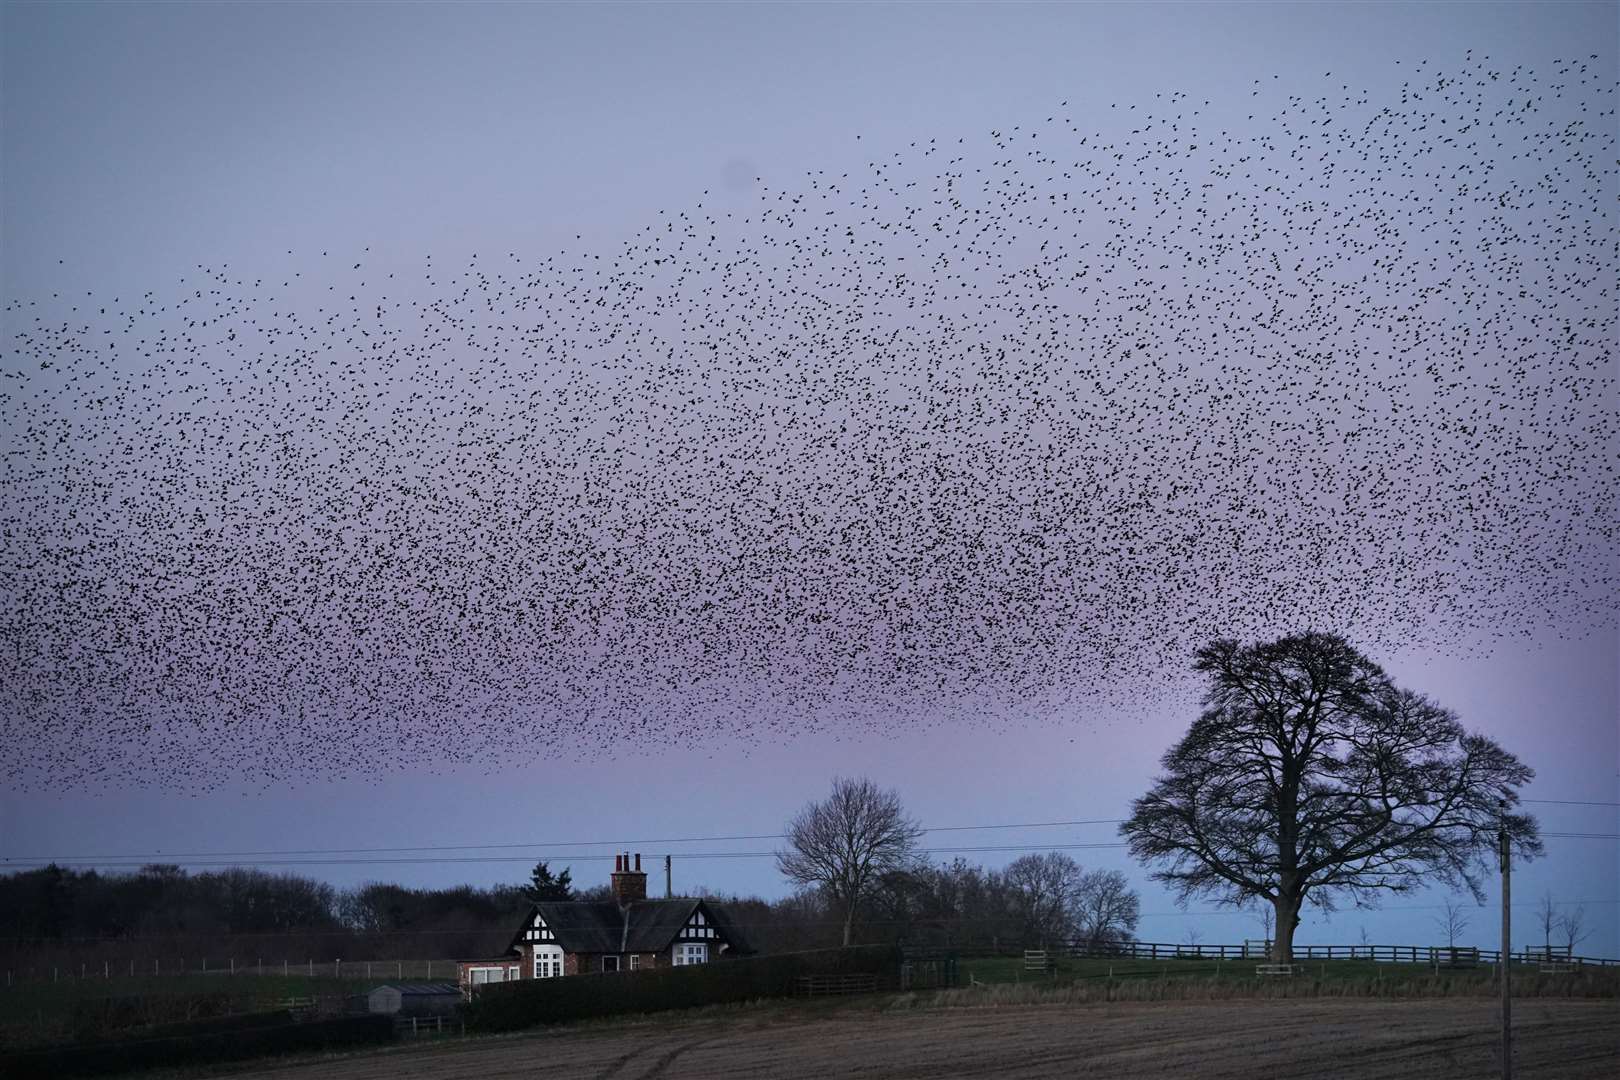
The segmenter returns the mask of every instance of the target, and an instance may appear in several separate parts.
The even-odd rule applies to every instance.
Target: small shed
[[[367,996],[369,1012],[376,1014],[401,1015],[446,1015],[453,1012],[462,999],[460,989],[452,983],[386,984],[371,990]]]

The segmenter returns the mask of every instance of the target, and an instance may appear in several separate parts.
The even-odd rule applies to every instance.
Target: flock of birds
[[[1333,627],[1379,657],[1394,649],[1486,650],[1505,636],[1614,626],[1617,549],[1615,90],[1592,59],[1501,71],[1472,54],[1453,72],[1406,65],[1384,90],[1353,90],[1328,76],[1311,97],[1259,80],[1247,102],[1201,103],[1180,92],[1102,110],[1067,102],[1037,124],[892,148],[857,174],[817,172],[734,213],[702,204],[665,212],[609,252],[478,255],[453,271],[317,261],[295,278],[200,266],[177,291],[6,299],[0,382],[1,771],[22,787],[259,783],[374,775],[380,769],[647,753],[694,741],[727,748],[809,732],[918,731],[956,724],[1103,723],[1188,699],[1190,652],[1207,639]]]

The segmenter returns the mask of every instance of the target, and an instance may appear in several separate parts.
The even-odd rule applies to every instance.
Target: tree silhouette
[[[776,853],[779,870],[795,885],[821,887],[842,910],[844,946],[852,943],[856,913],[861,901],[883,875],[915,867],[922,828],[904,814],[897,793],[877,788],[870,780],[835,778],[831,795],[824,802],[808,804],[788,826],[789,850]]]
[[[1444,935],[1449,948],[1455,948],[1458,940],[1466,930],[1470,923],[1470,919],[1464,907],[1448,897],[1444,902],[1441,913],[1435,917],[1435,923]]]
[[[559,875],[553,876],[546,861],[540,861],[533,869],[530,882],[524,889],[526,897],[532,901],[570,901],[575,899],[575,894],[571,887],[571,871],[566,867]]]
[[[1496,865],[1492,856],[1499,824],[1523,858],[1542,851],[1533,817],[1508,811],[1534,772],[1485,736],[1467,733],[1449,710],[1393,683],[1380,667],[1338,635],[1312,632],[1249,646],[1221,639],[1197,651],[1195,669],[1211,677],[1201,716],[1162,760],[1164,771],[1120,828],[1134,856],[1161,866],[1152,874],[1186,901],[1198,895],[1237,905],[1257,899],[1271,903],[1276,912],[1276,961],[1291,962],[1293,937],[1306,901],[1330,911],[1340,896],[1370,907],[1385,893],[1403,893],[1434,882],[1467,889],[1482,903],[1481,876]]]

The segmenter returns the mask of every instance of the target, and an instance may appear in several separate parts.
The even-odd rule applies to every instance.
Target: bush
[[[146,1038],[14,1053],[0,1057],[0,1074],[9,1080],[107,1074],[161,1066],[177,1066],[303,1051],[323,1051],[383,1042],[393,1039],[393,1024],[390,1016],[367,1016],[298,1023],[287,1012],[199,1021],[152,1030]]]
[[[468,1030],[507,1031],[542,1024],[582,1020],[619,1014],[652,1012],[793,995],[801,975],[868,972],[879,976],[879,986],[892,985],[898,971],[899,951],[891,946],[862,946],[716,961],[708,964],[491,984],[481,988],[464,1009]]]

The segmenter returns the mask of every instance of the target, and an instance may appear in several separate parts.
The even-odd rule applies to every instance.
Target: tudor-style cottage
[[[611,880],[613,900],[598,902],[539,902],[533,905],[504,956],[495,959],[458,961],[458,972],[464,989],[491,982],[704,963],[747,954],[752,951],[722,905],[705,899],[646,899],[646,873],[641,870],[640,855],[618,854]]]

